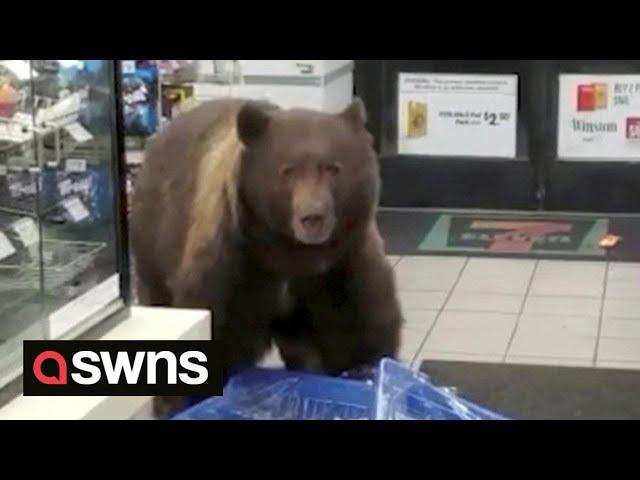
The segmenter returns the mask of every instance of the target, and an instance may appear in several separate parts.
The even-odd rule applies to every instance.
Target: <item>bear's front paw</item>
[[[168,419],[177,414],[181,407],[183,407],[186,403],[185,397],[175,396],[163,396],[159,397],[154,397],[153,402],[153,416],[157,419]]]

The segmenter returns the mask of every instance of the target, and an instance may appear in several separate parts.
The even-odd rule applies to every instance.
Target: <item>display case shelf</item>
[[[126,308],[129,296],[126,211],[119,62],[99,60],[0,61],[0,389],[20,373],[18,361],[23,339],[54,339],[63,329],[52,327],[53,318],[72,327],[70,331],[79,332],[96,322],[96,317],[112,315],[114,302]],[[86,319],[68,306],[75,305],[81,297],[105,303],[93,306]],[[109,299],[103,295],[104,285],[108,286]],[[102,290],[92,298],[92,291],[101,286]],[[73,311],[74,319],[67,318],[66,310]]]
[[[12,256],[13,262],[0,263],[0,293],[12,292],[38,289],[42,280],[48,289],[54,290],[63,285],[71,283],[77,276],[91,268],[98,254],[107,247],[107,243],[58,240],[47,240],[42,243],[42,252],[41,257],[35,254],[31,248],[25,257],[25,261],[18,261],[17,256]]]

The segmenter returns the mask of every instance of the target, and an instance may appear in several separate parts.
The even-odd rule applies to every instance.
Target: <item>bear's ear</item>
[[[359,97],[355,97],[352,102],[340,115],[351,124],[357,127],[364,127],[367,121],[367,115],[366,108],[363,102]]]
[[[243,105],[238,114],[237,121],[237,125],[238,137],[246,146],[250,146],[260,139],[267,129],[270,121],[270,116],[265,107],[261,103],[250,101]]]

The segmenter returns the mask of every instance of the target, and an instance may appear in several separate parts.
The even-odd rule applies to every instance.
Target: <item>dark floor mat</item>
[[[422,363],[421,370],[429,375],[435,384],[456,387],[459,395],[487,408],[513,419],[528,420],[578,420],[617,419],[621,420],[640,419],[640,371],[568,367],[497,364],[429,360]]]
[[[533,214],[513,212],[494,212],[472,211],[446,212],[416,209],[381,209],[378,216],[381,232],[386,241],[387,253],[394,255],[456,255],[500,257],[609,260],[620,261],[640,261],[640,217],[631,217],[595,215],[564,215],[545,212]],[[607,232],[622,236],[621,242],[613,248],[607,250],[599,247],[598,242]]]

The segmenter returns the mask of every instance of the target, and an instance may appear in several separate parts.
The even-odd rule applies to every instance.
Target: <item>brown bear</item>
[[[402,319],[396,294],[393,270],[387,260],[375,217],[380,187],[378,164],[366,124],[366,110],[358,98],[342,113],[332,114],[302,109],[283,110],[271,104],[248,100],[226,99],[205,103],[179,116],[149,143],[134,194],[131,229],[140,304],[163,306],[209,308],[213,314],[213,338],[221,343],[225,380],[240,369],[256,364],[275,342],[287,368],[328,373],[333,375],[396,356]]]

